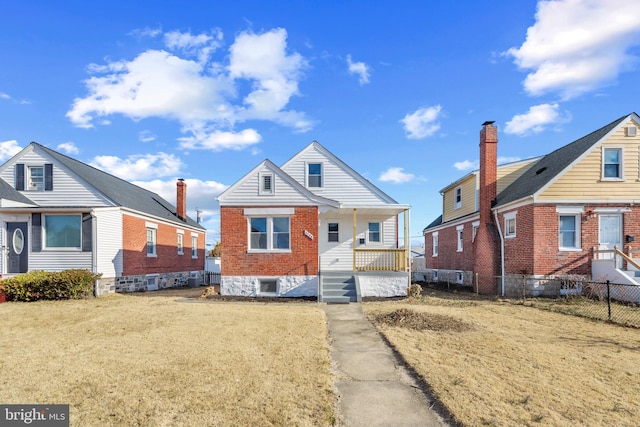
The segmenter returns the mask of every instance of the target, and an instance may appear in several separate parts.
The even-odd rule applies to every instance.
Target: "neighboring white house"
[[[222,272],[221,293],[245,295],[275,295],[279,296],[318,295],[325,301],[355,301],[364,296],[386,296],[405,295],[409,284],[409,255],[407,250],[409,206],[398,203],[318,143],[314,141],[280,167],[267,160],[260,164],[219,196],[221,212]],[[399,214],[403,214],[405,230],[399,230]]]

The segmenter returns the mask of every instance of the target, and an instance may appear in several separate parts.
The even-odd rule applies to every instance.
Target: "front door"
[[[599,249],[604,250],[612,250],[617,247],[619,250],[623,250],[622,241],[622,214],[599,214]],[[617,259],[616,268],[622,268],[622,257],[614,257]],[[602,256],[605,258],[614,258],[613,253]]]
[[[6,244],[8,248],[7,258],[7,273],[14,274],[27,272],[28,268],[28,256],[27,233],[27,222],[11,222],[7,224],[7,240]]]

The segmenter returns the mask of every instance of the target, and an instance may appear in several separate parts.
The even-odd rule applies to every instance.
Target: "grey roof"
[[[34,202],[15,189],[5,181],[2,179],[0,179],[0,199],[10,200],[26,204],[35,205]]]
[[[441,215],[438,217],[433,221],[426,227],[423,229],[425,230],[441,225],[443,222],[443,215]]]
[[[548,154],[533,165],[517,179],[502,191],[496,198],[496,207],[515,201],[534,194],[599,141],[630,115],[626,115],[583,137]]]
[[[117,205],[158,217],[174,223],[204,229],[200,224],[188,217],[183,221],[177,216],[175,207],[157,194],[142,188],[105,172],[36,143],[32,142],[34,144],[88,183]]]

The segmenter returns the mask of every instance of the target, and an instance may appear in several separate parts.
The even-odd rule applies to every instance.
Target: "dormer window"
[[[28,185],[27,189],[37,191],[44,191],[44,166],[29,166],[28,169],[28,180],[27,178]]]
[[[322,163],[307,163],[307,186],[310,188],[320,188],[323,186],[322,173]]]

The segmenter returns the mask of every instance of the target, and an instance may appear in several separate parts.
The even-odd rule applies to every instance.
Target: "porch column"
[[[409,271],[409,284],[410,286],[411,275],[411,271],[410,236],[409,237],[410,230],[410,223],[409,210],[405,208],[404,213],[404,242],[406,262],[405,267],[405,271]]]
[[[354,207],[353,212],[353,257],[352,255],[353,261],[353,271],[356,271],[356,241],[357,229],[356,225],[357,217],[356,209]]]

